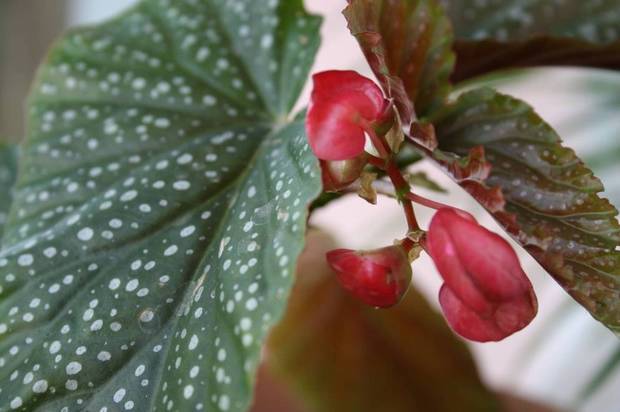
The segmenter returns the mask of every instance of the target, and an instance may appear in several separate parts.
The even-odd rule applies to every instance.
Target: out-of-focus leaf
[[[434,120],[441,149],[465,156],[473,147],[484,146],[487,161],[492,165],[491,174],[485,182],[489,190],[496,186],[501,189],[506,202],[506,211],[515,217],[518,230],[510,230],[518,241],[539,261],[560,284],[597,319],[616,333],[620,332],[620,253],[617,249],[620,239],[620,227],[616,219],[617,211],[609,202],[598,195],[603,188],[602,184],[571,150],[563,146],[559,137],[527,104],[489,89],[479,89],[460,96],[457,101],[438,113]]]
[[[415,112],[420,117],[442,103],[450,88],[448,80],[454,64],[454,56],[452,52],[452,32],[449,20],[444,14],[442,7],[434,0],[350,0],[344,14],[347,19],[351,33],[356,37],[371,67],[387,94],[395,100],[404,125],[408,125]]]
[[[325,264],[324,253],[333,247],[333,241],[323,235],[315,235],[308,240],[306,250],[299,262],[297,278],[285,317],[274,330],[268,341],[268,361],[275,370],[306,398],[311,411],[370,412],[382,411],[399,412],[449,412],[458,411],[469,412],[498,411],[496,399],[481,383],[472,359],[465,345],[454,336],[441,316],[435,312],[415,290],[410,290],[403,301],[392,309],[380,310],[369,307],[352,298],[339,285],[333,272]]]
[[[521,398],[509,393],[498,393],[498,397],[502,406],[502,412],[561,412],[560,410],[553,407],[529,400]]]
[[[0,241],[1,241],[8,212],[12,202],[13,194],[13,189],[17,174],[17,151],[15,146],[4,144],[0,142]]]
[[[620,69],[620,0],[587,1],[577,0],[548,1],[496,0],[441,0],[453,22],[456,40],[455,49],[457,60],[452,79],[456,82],[497,69],[546,65],[565,65]]]
[[[416,149],[411,145],[402,145],[400,151],[396,157],[396,161],[399,168],[403,169],[406,167],[416,163],[419,161],[425,159],[421,152]]]
[[[425,172],[419,171],[421,172],[409,173],[405,175],[407,182],[412,185],[414,189],[417,187],[421,187],[429,190],[441,193],[447,193],[446,189],[441,186],[427,175]]]
[[[242,411],[248,407],[264,336],[282,314],[293,279],[296,258],[303,248],[308,204],[321,191],[318,163],[306,144],[303,121],[286,122],[285,115],[305,81],[318,43],[319,19],[304,12],[301,0],[240,1],[143,0],[134,8],[106,24],[70,32],[53,49],[40,71],[29,102],[29,135],[22,152],[18,183],[0,254],[0,410],[81,411]]]
[[[307,410],[301,400],[290,390],[290,386],[278,379],[272,372],[267,364],[263,363],[258,371],[252,406],[249,412],[314,412]]]

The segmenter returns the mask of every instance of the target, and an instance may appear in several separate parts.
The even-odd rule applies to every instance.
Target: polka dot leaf
[[[144,0],[132,9],[103,25],[71,31],[54,46],[38,74],[29,101],[28,137],[20,156],[20,173],[0,255],[0,410],[34,411],[242,411],[249,405],[263,338],[281,316],[290,288],[296,259],[302,249],[309,203],[320,193],[320,171],[305,141],[303,120],[285,120],[308,74],[318,43],[319,19],[304,12],[301,0]]]
[[[521,101],[485,88],[465,93],[435,116],[434,120],[440,149],[465,156],[475,147],[483,146],[487,160],[492,166],[490,175],[482,185],[473,185],[468,179],[461,183],[504,224],[515,237],[562,286],[597,319],[616,333],[620,333],[620,228],[615,207],[598,194],[604,189],[601,183],[571,149],[564,147],[557,133],[536,114],[531,107]]]
[[[387,95],[394,98],[402,120],[407,125],[414,117],[414,107],[416,115],[422,115],[441,105],[450,88],[448,80],[454,63],[454,56],[451,49],[452,43],[452,30],[448,19],[436,0],[406,0],[402,1],[380,0],[351,0],[344,12],[351,32],[357,39],[372,69]]]
[[[453,80],[459,81],[499,69],[547,65],[586,66],[620,70],[620,0],[599,0],[593,1],[571,0],[537,1],[509,0],[441,0],[452,20],[456,37],[455,49],[457,60]]]
[[[2,195],[0,198],[0,239],[2,238],[4,226],[10,206],[12,202],[12,192],[17,173],[17,161],[16,163],[17,153],[15,147],[7,144],[0,143],[0,188]]]

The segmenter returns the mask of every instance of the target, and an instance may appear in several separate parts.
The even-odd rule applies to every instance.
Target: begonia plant
[[[478,343],[511,339],[536,317],[539,301],[508,235],[598,321],[617,334],[620,329],[620,228],[615,207],[601,195],[603,183],[527,103],[479,84],[479,76],[506,69],[548,65],[574,65],[616,70],[620,67],[620,2],[564,0],[559,13],[546,2],[510,2],[463,0],[341,0],[347,24],[375,78],[366,77],[335,60],[330,70],[310,73],[319,42],[320,17],[307,13],[301,0],[139,0],[135,6],[103,24],[71,30],[53,45],[38,72],[27,102],[27,133],[21,146],[0,145],[0,411],[245,411],[253,408],[274,411],[502,411],[502,397],[483,383],[464,340]],[[391,244],[378,244],[371,250],[355,250],[311,229],[310,213],[341,197],[358,194],[372,204],[382,195],[398,203],[403,213],[401,233]],[[425,158],[465,189],[506,230],[501,235],[482,225],[456,201],[440,201],[429,194],[408,168]],[[258,371],[285,379],[302,406],[265,406],[254,392]],[[442,279],[434,298],[441,317],[414,286],[421,276]],[[303,110],[292,112],[305,84],[313,88]],[[426,254],[437,270],[417,271],[416,261]],[[434,211],[429,222],[420,220],[419,205]],[[368,235],[362,221],[358,236]]]

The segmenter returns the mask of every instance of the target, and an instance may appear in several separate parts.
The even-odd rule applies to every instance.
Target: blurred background
[[[492,387],[544,402],[566,410],[601,412],[620,411],[620,342],[612,333],[595,321],[578,305],[525,253],[516,245],[525,269],[532,279],[539,299],[540,312],[530,327],[500,343],[470,344],[483,378]],[[605,183],[607,195],[616,205],[620,204],[620,142],[620,75],[611,72],[576,69],[538,69],[510,73],[478,81],[528,101],[559,133]],[[24,136],[24,103],[32,77],[52,41],[68,27],[101,21],[131,5],[135,0],[0,0],[0,139],[18,141]],[[342,246],[350,248],[370,248],[386,245],[401,234],[404,223],[400,209],[392,199],[380,199],[376,208],[353,196],[349,196],[320,210],[312,217],[312,224],[332,233]],[[313,71],[329,69],[354,69],[368,76],[370,72],[340,13],[345,1],[321,0],[305,0],[308,9],[326,17],[322,32],[323,44]],[[424,171],[447,190],[449,194],[423,193],[429,197],[442,201],[457,199],[459,206],[475,214],[486,227],[501,231],[488,215],[457,186],[430,164],[421,162],[413,168]],[[414,282],[436,307],[439,278],[430,260],[424,256],[414,263]],[[422,223],[428,223],[429,211],[419,208]],[[308,99],[309,91],[307,87],[297,107],[303,107]]]

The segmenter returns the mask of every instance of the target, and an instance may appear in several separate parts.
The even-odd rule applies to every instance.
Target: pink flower
[[[366,251],[355,251],[347,249],[336,249],[327,253],[327,260],[330,265],[337,273],[338,278],[343,287],[356,297],[369,305],[383,308],[395,305],[402,299],[410,283],[412,274],[411,267],[404,249],[400,246],[390,246],[384,248]]]
[[[365,136],[364,127],[380,119],[385,113],[389,103],[384,97],[380,88],[371,80],[353,71],[326,71],[313,75],[313,86],[306,122],[306,130],[310,146],[317,157],[324,160],[343,160],[353,158],[363,153],[365,144]]]
[[[432,219],[427,236],[427,249],[444,281],[439,294],[440,305],[448,322],[455,332],[468,339],[481,342],[501,340],[527,326],[537,313],[537,301],[531,284],[521,267],[516,253],[508,243],[498,235],[479,225],[472,216],[465,212],[450,208],[439,209]]]

